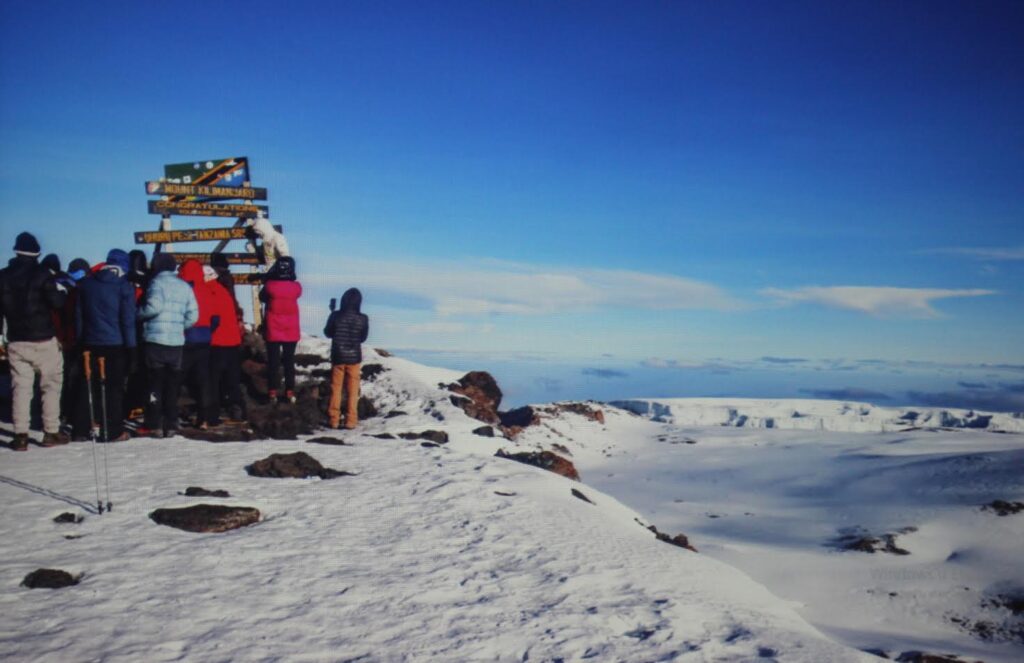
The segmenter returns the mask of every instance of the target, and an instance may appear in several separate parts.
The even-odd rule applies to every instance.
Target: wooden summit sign
[[[210,264],[214,255],[223,256],[229,265],[235,264],[240,265],[260,265],[259,257],[255,254],[251,253],[227,253],[223,252],[213,253],[185,253],[174,252],[165,254],[172,256],[178,265],[190,260],[196,260],[203,264]]]
[[[148,200],[148,210],[150,214],[201,216],[209,216],[229,218],[256,218],[261,212],[266,216],[269,212],[269,208],[265,206],[232,203],[224,204],[186,201]]]
[[[146,181],[146,194],[152,195],[181,196],[214,199],[232,199],[267,200],[267,189],[250,187],[197,185],[193,184],[179,184],[161,181]]]
[[[156,244],[182,242],[242,240],[247,238],[247,227],[231,227],[229,228],[216,228],[146,231],[142,231],[134,233],[136,244]],[[279,232],[283,232],[283,226],[275,224],[274,228]]]

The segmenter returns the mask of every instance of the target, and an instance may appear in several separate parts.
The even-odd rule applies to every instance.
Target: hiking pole
[[[94,474],[96,489],[96,495],[98,514],[102,514],[104,510],[103,504],[100,497],[99,478],[96,450],[98,431],[94,415],[94,407],[92,395],[92,386],[91,353],[88,351],[83,351],[83,357],[84,371],[86,382],[89,412],[90,430],[90,435],[92,439],[92,452],[94,468]]]
[[[97,358],[100,377],[102,416],[103,436],[105,442],[110,443],[110,435],[108,425],[107,411],[105,357],[101,356]],[[106,508],[107,512],[112,511],[112,506],[110,498],[108,458],[107,445],[103,446],[103,457],[105,484],[105,490],[107,499]]]

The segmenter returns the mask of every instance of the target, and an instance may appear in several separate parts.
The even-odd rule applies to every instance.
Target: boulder
[[[386,370],[382,364],[364,364],[361,368],[361,380],[365,382],[373,382],[380,374]]]
[[[605,424],[605,419],[602,410],[593,407],[585,403],[573,402],[568,403],[555,403],[547,409],[554,413],[574,413],[601,424]]]
[[[339,438],[326,436],[320,436],[306,440],[307,443],[340,446],[351,446],[343,440]]]
[[[261,439],[279,439],[292,440],[301,435],[312,434],[320,425],[324,416],[319,404],[321,393],[317,385],[303,385],[297,389],[297,403],[269,403],[261,405],[249,405],[249,423],[255,437]]]
[[[1007,516],[1019,513],[1024,511],[1024,502],[1013,502],[1002,500],[995,500],[982,506],[982,511],[992,511],[998,516]]]
[[[698,552],[696,548],[691,545],[687,536],[681,533],[674,536],[670,536],[666,533],[660,531],[653,525],[651,525],[646,528],[653,533],[659,541],[665,542],[694,552]]]
[[[160,508],[148,514],[155,523],[191,532],[208,533],[218,533],[247,526],[258,522],[260,518],[259,510],[252,507],[203,504],[179,508]]]
[[[201,487],[191,486],[185,489],[183,495],[191,497],[206,497],[229,498],[230,494],[225,490],[220,489],[210,490]]]
[[[21,584],[28,588],[43,588],[56,589],[76,585],[79,583],[81,576],[73,576],[64,570],[40,568],[26,575]]]
[[[79,524],[84,520],[84,516],[69,512],[65,512],[60,514],[53,519],[53,522],[60,524]]]
[[[295,366],[303,368],[319,366],[320,364],[329,363],[329,358],[314,354],[304,353],[295,355]]]
[[[489,373],[482,371],[475,371],[467,373],[456,383],[448,385],[448,389],[459,396],[451,399],[453,404],[465,411],[468,416],[489,424],[496,424],[500,423],[498,411],[502,397],[502,393],[493,377]]]
[[[506,428],[516,428],[521,429],[539,423],[539,417],[537,412],[530,406],[524,406],[505,412],[499,412],[499,418],[502,426]]]
[[[550,451],[509,453],[500,449],[495,455],[500,458],[505,458],[544,469],[573,480],[579,481],[580,477],[572,462]]]
[[[479,436],[493,438],[495,435],[493,427],[488,425],[489,426],[483,426],[473,429],[472,433]]]
[[[273,478],[301,478],[318,477],[322,479],[331,479],[342,476],[353,476],[352,473],[323,467],[318,461],[302,451],[288,454],[275,454],[255,462],[245,468],[249,476]]]
[[[428,430],[416,433],[411,432],[407,433],[400,433],[399,437],[403,439],[410,440],[422,439],[427,440],[436,444],[446,444],[449,440],[448,434],[444,431],[432,430]]]

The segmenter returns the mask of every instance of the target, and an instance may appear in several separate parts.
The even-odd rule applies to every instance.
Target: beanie
[[[154,274],[169,271],[174,271],[176,267],[176,260],[172,255],[165,253],[159,253],[153,258],[152,265],[152,270]]]
[[[15,253],[21,255],[36,257],[40,254],[41,248],[35,237],[30,232],[21,232],[16,238],[14,249]]]
[[[52,253],[47,255],[42,259],[40,264],[47,269],[54,273],[59,273],[61,270],[60,260],[57,255]]]
[[[127,273],[129,269],[129,258],[127,253],[120,249],[110,249],[107,255],[106,264],[120,268],[123,272]]]

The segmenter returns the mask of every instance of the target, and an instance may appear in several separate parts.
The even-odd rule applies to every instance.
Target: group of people
[[[38,444],[48,447],[91,438],[114,442],[130,438],[125,419],[141,410],[145,421],[135,429],[138,435],[173,437],[179,429],[178,393],[186,385],[197,404],[193,426],[203,429],[219,425],[223,419],[242,421],[248,416],[241,386],[243,323],[228,262],[216,253],[210,266],[191,259],[178,266],[173,254],[157,253],[149,266],[144,252],[110,249],[104,262],[94,265],[79,257],[71,261],[64,272],[58,257],[52,253],[40,259],[41,247],[34,236],[25,231],[16,237],[14,257],[0,273],[0,335],[4,335],[12,380],[13,450],[27,450],[36,376],[41,390],[43,435]],[[295,402],[295,349],[301,333],[298,301],[302,294],[293,257],[280,254],[264,276],[260,296],[263,307],[263,335],[266,345],[269,400]],[[360,312],[362,296],[354,287],[345,293],[340,309],[332,312],[324,332],[332,339],[332,392],[328,416],[331,427],[340,427],[342,391],[347,391],[349,405],[343,424],[350,429],[356,427],[362,342],[368,337],[368,318]]]

